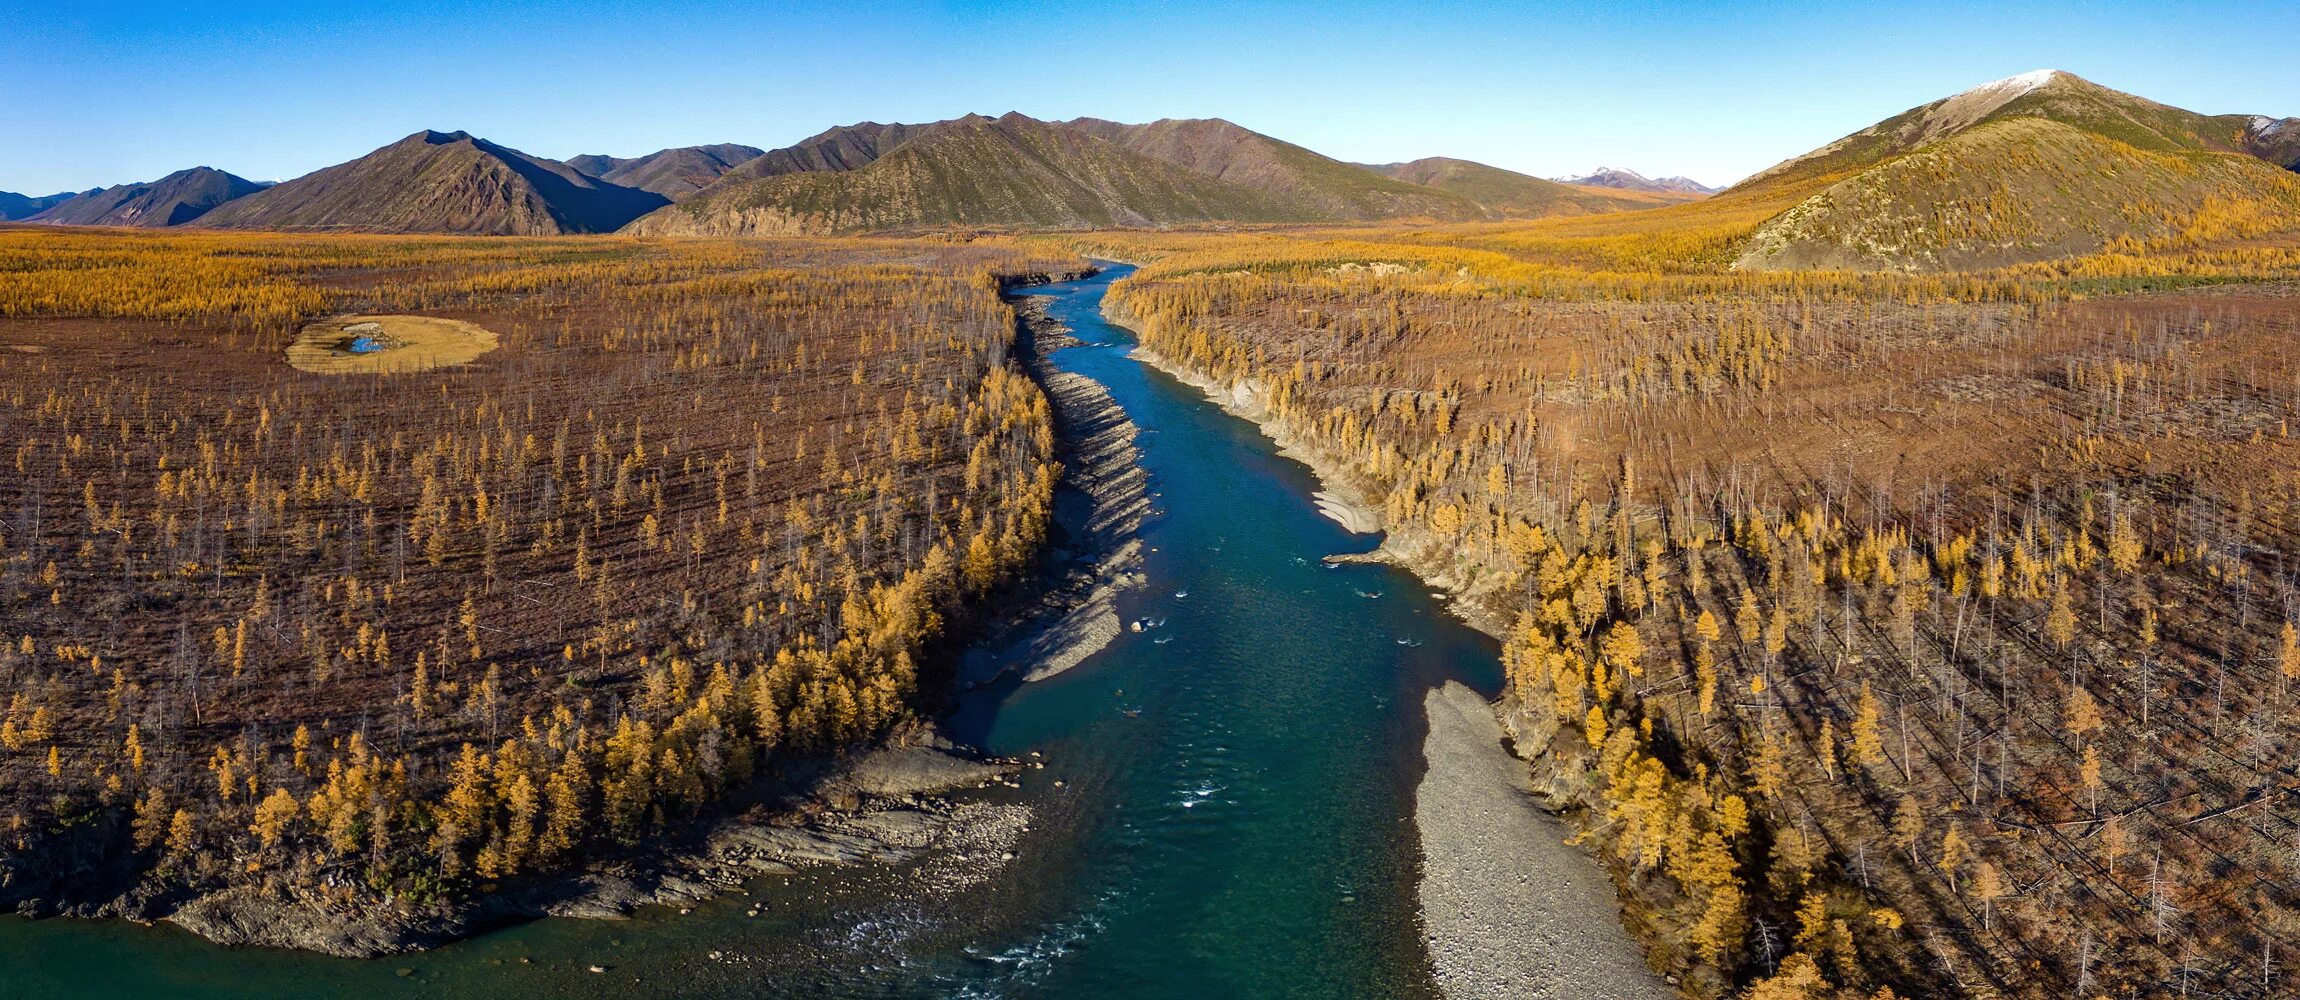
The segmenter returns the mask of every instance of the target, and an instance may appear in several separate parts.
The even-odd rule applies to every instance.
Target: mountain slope
[[[2205,116],[2121,93],[2059,71],[2040,71],[1993,82],[1903,113],[1754,176],[1729,190],[1727,197],[1787,198],[1793,206],[1758,227],[1736,262],[1743,268],[1820,267],[1911,270],[1983,268],[2094,252],[2124,240],[2152,242],[2222,238],[2300,226],[2300,177],[2256,156],[2254,146],[2276,149],[2277,134],[2247,140],[2263,130],[2246,116]]]
[[[207,166],[178,171],[152,182],[118,185],[69,198],[28,217],[26,221],[55,225],[165,227],[193,221],[222,204],[261,191],[265,186]]]
[[[1674,193],[1692,195],[1707,195],[1716,193],[1720,189],[1707,186],[1681,176],[1650,178],[1636,171],[1619,168],[1601,167],[1588,174],[1576,177],[1556,179],[1558,183],[1587,187],[1599,187],[1656,193]]]
[[[741,144],[715,144],[711,145],[671,148],[636,158],[619,158],[594,154],[578,156],[565,161],[568,166],[587,176],[622,186],[652,192],[676,201],[714,182],[731,169],[763,154],[761,149]]]
[[[769,151],[729,171],[732,177],[754,179],[789,173],[855,170],[867,165],[902,144],[948,123],[918,125],[863,122],[854,125],[834,127],[791,146]]]
[[[809,169],[751,178],[732,174],[710,188],[633,223],[625,231],[652,234],[725,235],[839,233],[958,225],[1028,228],[1072,228],[1231,221],[1310,221],[1316,218],[1293,204],[1128,150],[1076,129],[1010,114],[998,119],[973,116],[918,128],[907,140],[879,149],[890,133],[815,148],[784,162],[808,162],[811,155],[875,153],[860,167],[841,170]]]
[[[1511,219],[1529,219],[1565,215],[1584,215],[1649,208],[1685,199],[1646,192],[1596,190],[1547,180],[1471,161],[1442,157],[1431,157],[1409,162],[1371,166],[1366,168],[1397,180],[1438,190],[1480,205],[1493,214]]]
[[[1078,118],[1063,124],[1148,156],[1277,198],[1310,216],[1339,221],[1366,221],[1394,218],[1426,217],[1443,221],[1474,220],[1486,215],[1477,204],[1448,192],[1392,178],[1357,165],[1339,161],[1219,119],[1165,119],[1140,126],[1092,118]]]
[[[564,164],[535,157],[464,134],[423,131],[358,158],[270,188],[217,209],[198,221],[200,225],[244,229],[320,229],[508,235],[544,235],[609,231],[669,201],[662,195],[594,179]]]

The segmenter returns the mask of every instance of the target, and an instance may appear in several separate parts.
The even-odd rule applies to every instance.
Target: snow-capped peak
[[[2063,72],[2055,69],[2039,69],[1994,81],[1973,88],[1963,93],[1970,94],[1988,93],[1994,96],[1999,96],[2008,101],[2031,92],[2049,83]]]

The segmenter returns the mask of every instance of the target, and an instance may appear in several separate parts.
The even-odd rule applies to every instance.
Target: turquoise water
[[[957,736],[1000,754],[1044,753],[1047,766],[1002,795],[1034,804],[1040,817],[999,879],[948,898],[918,898],[909,870],[827,872],[768,882],[688,914],[652,910],[626,922],[543,920],[421,955],[361,962],[287,953],[221,950],[173,929],[74,921],[0,921],[0,998],[120,996],[729,997],[1406,997],[1431,995],[1414,912],[1413,786],[1421,774],[1422,692],[1450,677],[1491,694],[1500,681],[1494,644],[1455,620],[1411,576],[1382,566],[1325,566],[1322,556],[1372,547],[1316,513],[1308,498],[1316,482],[1249,424],[1224,414],[1198,392],[1127,357],[1131,338],[1099,320],[1101,294],[1125,267],[1084,280],[1034,289],[1085,344],[1056,352],[1056,363],[1101,381],[1136,422],[1158,512],[1143,528],[1148,586],[1120,598],[1124,619],[1164,619],[1060,676],[1022,687],[1010,682],[964,695],[949,723]]]

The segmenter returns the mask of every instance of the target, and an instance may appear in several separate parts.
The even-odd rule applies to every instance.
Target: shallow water
[[[627,921],[544,920],[416,956],[361,962],[282,952],[221,950],[180,931],[112,923],[0,920],[0,997],[609,996],[806,997],[1427,996],[1431,991],[1414,909],[1413,785],[1421,773],[1422,692],[1449,677],[1491,694],[1500,681],[1494,645],[1447,614],[1414,578],[1383,566],[1324,566],[1322,556],[1373,547],[1318,514],[1308,498],[1316,482],[1249,424],[1223,413],[1200,393],[1127,357],[1131,338],[1099,320],[1102,291],[1130,269],[1117,267],[1086,280],[1034,289],[1085,344],[1055,353],[1056,363],[1101,381],[1135,422],[1158,513],[1143,527],[1148,585],[1119,598],[1123,619],[1164,619],[1059,676],[1022,687],[1010,681],[964,696],[950,724],[957,736],[999,754],[1045,754],[1016,797],[1036,805],[1040,819],[999,878],[955,895],[922,898],[915,870],[831,871],[769,881],[685,915],[654,909]]]

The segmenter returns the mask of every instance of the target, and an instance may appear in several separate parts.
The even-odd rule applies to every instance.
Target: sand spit
[[[1424,855],[1419,901],[1437,983],[1448,1000],[1571,998],[1593,1000],[1657,1000],[1677,995],[1645,967],[1639,947],[1624,930],[1611,883],[1595,861],[1563,841],[1572,831],[1538,807],[1525,787],[1526,767],[1506,750],[1493,708],[1466,686],[1450,682],[1425,697],[1427,770],[1417,790],[1415,817]]]

